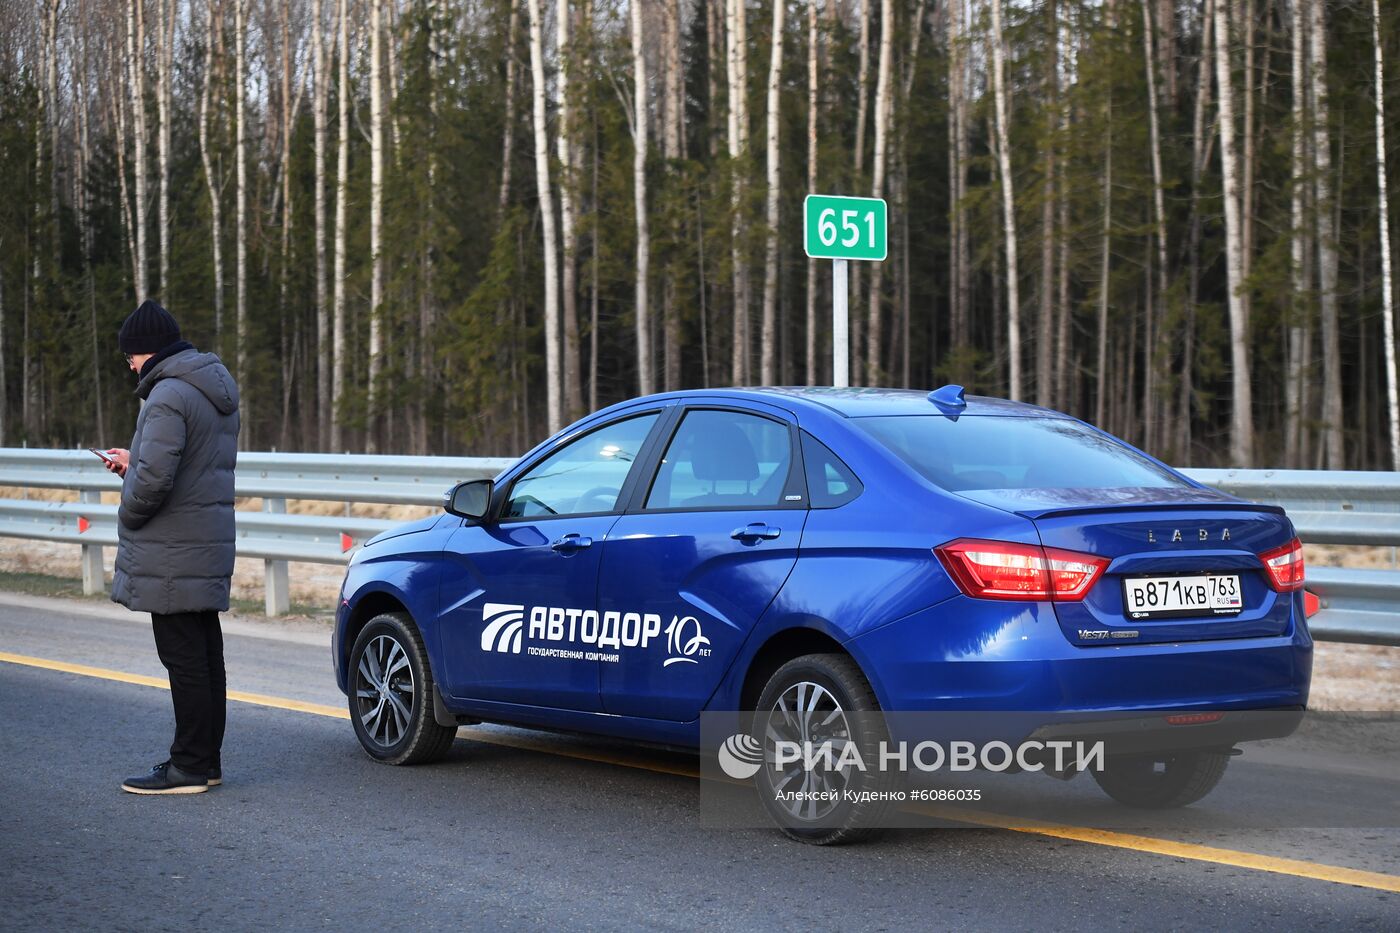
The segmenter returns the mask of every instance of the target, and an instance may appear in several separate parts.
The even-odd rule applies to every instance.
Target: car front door
[[[463,526],[449,539],[446,556],[450,565],[442,583],[440,631],[450,696],[583,711],[600,711],[599,663],[602,620],[597,611],[597,580],[602,548],[635,479],[632,474],[660,417],[660,409],[626,415],[561,444],[511,479],[496,506],[497,518]]]
[[[636,633],[636,647],[624,645],[619,662],[601,666],[603,708],[607,713],[677,721],[693,720],[710,697],[748,635],[793,569],[807,512],[796,428],[783,411],[725,405],[688,407],[677,422],[649,484],[636,486],[631,509],[616,522],[603,546],[598,607],[610,617],[621,618],[624,643]]]

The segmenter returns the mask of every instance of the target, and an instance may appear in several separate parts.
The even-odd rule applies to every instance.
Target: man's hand
[[[124,477],[128,467],[129,461],[129,450],[120,448],[112,448],[105,451],[108,457],[112,458],[110,462],[104,461],[104,465],[107,470],[120,476]]]

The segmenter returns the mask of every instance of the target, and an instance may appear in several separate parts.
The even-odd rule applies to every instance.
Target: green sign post
[[[804,249],[809,258],[833,259],[833,385],[846,386],[849,382],[848,261],[883,261],[887,255],[887,204],[883,199],[809,194],[804,201]]]
[[[819,195],[808,195],[804,202],[804,247],[808,257],[843,260],[883,261],[887,256],[887,206],[884,199]]]

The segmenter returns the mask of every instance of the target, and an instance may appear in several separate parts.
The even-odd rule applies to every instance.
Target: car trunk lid
[[[1059,489],[991,490],[963,494],[1032,519],[1045,546],[1103,557],[1111,562],[1083,600],[1055,602],[1055,613],[1066,638],[1073,644],[1089,647],[1272,636],[1287,633],[1291,619],[1292,594],[1275,592],[1259,554],[1290,542],[1295,533],[1282,508],[1243,502],[1214,490],[1181,488],[1063,490]]]

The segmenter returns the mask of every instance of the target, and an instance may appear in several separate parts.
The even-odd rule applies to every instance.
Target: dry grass
[[[1397,548],[1386,547],[1337,545],[1304,545],[1305,566],[1324,567],[1344,567],[1374,569],[1400,569],[1400,564],[1397,560]]]
[[[317,515],[344,515],[366,518],[411,521],[440,512],[439,506],[396,505],[372,503],[344,503],[321,500],[303,500],[293,499],[287,501],[287,512],[294,514]],[[76,502],[80,499],[77,490],[8,487],[0,486],[0,499],[15,499],[52,502]],[[260,511],[263,507],[263,499],[256,497],[243,497],[235,500],[235,509],[247,511]],[[119,492],[102,492],[102,504],[107,505],[119,505]]]

